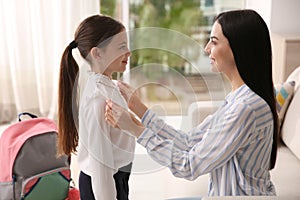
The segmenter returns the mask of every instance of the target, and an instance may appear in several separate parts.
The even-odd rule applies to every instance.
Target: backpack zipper
[[[30,177],[31,178],[26,179],[22,184],[21,199],[22,200],[25,198],[26,193],[24,191],[24,186],[31,180],[37,178],[39,178],[46,175],[51,174],[64,170],[70,170],[70,168],[68,167],[63,167],[59,168],[51,170],[38,174],[35,175]],[[69,182],[72,180],[68,180]]]
[[[13,174],[12,176],[13,182],[13,200],[17,200],[15,198],[15,187],[16,179],[16,175]]]

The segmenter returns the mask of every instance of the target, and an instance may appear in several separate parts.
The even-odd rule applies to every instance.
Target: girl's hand
[[[143,131],[145,129],[142,123],[138,120],[130,113],[126,110],[117,104],[113,103],[111,100],[107,100],[106,103],[106,107],[105,118],[106,120],[112,127],[121,129],[129,132],[137,137],[141,136],[140,135]]]

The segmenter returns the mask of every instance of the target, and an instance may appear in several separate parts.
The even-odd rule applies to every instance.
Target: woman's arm
[[[123,108],[117,104],[113,103],[111,100],[107,100],[106,111],[106,120],[112,127],[119,128],[130,133],[138,138],[146,128],[150,129],[155,133],[159,135],[163,139],[168,139],[173,140],[176,148],[188,150],[189,149],[202,139],[206,129],[208,129],[210,125],[210,121],[211,115],[199,125],[187,133],[183,131],[174,128],[166,123],[161,119],[153,112],[148,109],[142,118],[142,122],[134,117],[133,115]]]
[[[163,129],[153,130],[144,127],[138,131],[136,135],[138,138],[138,142],[147,149],[149,155],[155,160],[162,165],[169,167],[172,172],[175,176],[192,180],[203,174],[207,173],[223,165],[236,154],[238,150],[248,138],[249,135],[253,130],[255,126],[255,115],[251,108],[244,105],[237,105],[234,110],[229,110],[225,108],[219,112],[219,118],[212,119],[213,123],[210,128],[206,129],[201,140],[188,149],[178,148],[172,139],[166,139],[161,137]],[[128,130],[128,121],[122,119],[125,115],[119,115],[119,111],[114,105],[109,112],[114,112],[111,117],[115,125],[120,125]],[[115,116],[121,116],[117,122]],[[134,127],[130,130],[134,131]]]
[[[203,122],[189,131],[187,132],[183,131],[179,129],[176,129],[168,124],[162,119],[158,116],[152,111],[148,110],[145,114],[142,119],[142,124],[143,122],[144,126],[150,129],[159,136],[164,139],[168,139],[173,140],[174,144],[176,148],[188,150],[192,147],[197,143],[201,141],[206,130],[210,128],[212,116],[208,116]]]
[[[188,150],[180,149],[176,148],[174,143],[172,140],[164,139],[150,129],[146,129],[140,137],[139,137],[137,142],[146,148],[149,155],[159,163],[170,168],[174,176],[192,180],[196,179],[199,176],[210,172],[222,166],[230,160],[245,143],[249,136],[249,134],[253,132],[255,127],[255,114],[251,109],[241,106],[236,110],[223,112],[221,118],[224,116],[224,119],[220,120],[216,120],[211,129],[207,129],[201,141],[197,143],[191,148]]]

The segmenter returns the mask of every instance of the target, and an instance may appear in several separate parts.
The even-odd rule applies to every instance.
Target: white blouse
[[[120,168],[127,165],[133,161],[135,145],[135,138],[128,133],[124,133],[120,130],[112,127],[105,121],[105,104],[107,99],[111,99],[118,104],[128,109],[126,102],[115,83],[106,76],[92,72],[89,72],[88,78],[83,93],[80,98],[79,113],[79,135],[78,158],[79,169],[91,177],[94,195],[97,200],[101,199],[106,200],[116,199],[116,190],[113,176],[118,170]]]

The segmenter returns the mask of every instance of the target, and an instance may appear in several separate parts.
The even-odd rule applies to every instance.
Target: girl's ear
[[[90,52],[92,59],[99,60],[100,60],[102,56],[102,52],[101,49],[97,48],[98,47],[93,47]]]

